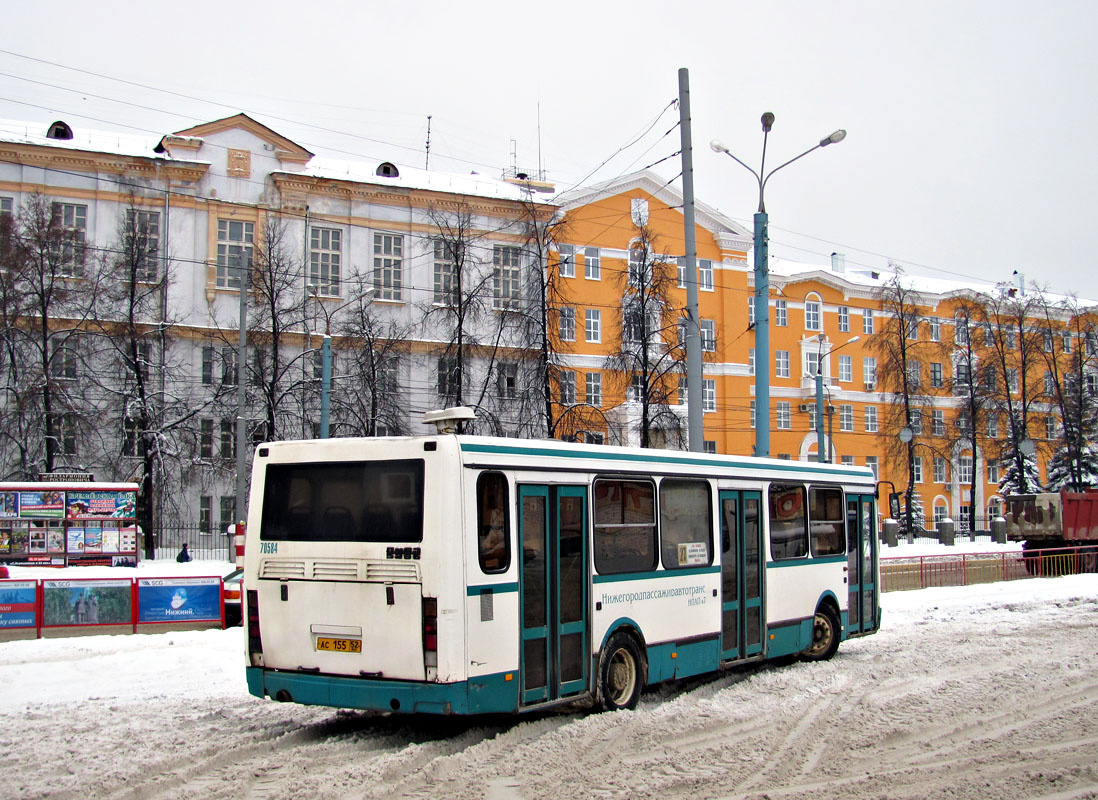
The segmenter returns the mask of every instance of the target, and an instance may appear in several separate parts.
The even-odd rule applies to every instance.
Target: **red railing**
[[[881,558],[880,565],[882,591],[894,591],[935,587],[960,586],[1045,576],[1049,577],[1098,571],[1098,545],[1079,547],[987,553],[967,553],[912,557],[901,556]]]

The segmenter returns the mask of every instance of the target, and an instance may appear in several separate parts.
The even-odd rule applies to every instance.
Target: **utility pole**
[[[702,354],[700,338],[698,279],[696,259],[696,237],[690,117],[688,68],[681,68],[678,72],[682,170],[685,255],[684,275],[687,292],[687,312],[688,318],[686,334],[687,363],[688,443],[691,452],[702,452],[704,448],[704,435],[702,397]]]
[[[242,246],[236,257],[236,266],[239,283],[239,337],[237,357],[237,400],[236,433],[236,519],[241,522],[245,518],[246,498],[246,385],[247,311],[247,296],[249,265],[244,265],[244,251]]]

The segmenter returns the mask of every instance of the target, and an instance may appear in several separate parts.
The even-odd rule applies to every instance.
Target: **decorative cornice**
[[[56,148],[45,145],[30,144],[0,143],[0,161],[41,168],[50,168],[81,172],[138,175],[145,178],[168,178],[179,181],[199,181],[206,173],[209,167],[207,163],[166,160],[142,156],[128,156],[87,151]]]

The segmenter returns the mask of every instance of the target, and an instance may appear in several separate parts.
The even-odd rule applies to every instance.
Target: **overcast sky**
[[[850,263],[882,268],[894,260],[910,272],[963,280],[1008,281],[1014,269],[1051,290],[1098,299],[1093,233],[1098,210],[1098,3],[1087,0],[936,2],[582,2],[349,3],[205,2],[166,4],[55,1],[8,6],[0,55],[0,117],[38,121],[66,120],[74,127],[159,135],[243,110],[320,155],[423,166],[427,119],[431,115],[431,168],[496,175],[511,165],[514,146],[520,168],[544,167],[559,188],[589,184],[651,165],[668,180],[679,174],[677,115],[678,68],[690,69],[696,196],[750,227],[758,190],[749,172],[707,146],[718,137],[740,158],[757,166],[763,140],[758,118],[766,110],[776,114],[766,162],[776,167],[839,127],[849,131],[845,142],[814,153],[779,173],[766,188],[773,254],[820,264],[838,249]]]

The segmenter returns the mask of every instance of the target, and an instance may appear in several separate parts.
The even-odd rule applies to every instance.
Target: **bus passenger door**
[[[848,607],[847,633],[852,636],[875,630],[877,616],[876,567],[878,548],[874,499],[872,495],[847,495]]]
[[[722,593],[722,636],[721,657],[723,661],[738,660],[762,653],[763,611],[762,607],[761,528],[759,523],[760,493],[749,491],[721,491],[719,495],[720,507]]]
[[[522,626],[522,700],[525,704],[542,702],[583,692],[587,684],[587,613],[586,488],[582,486],[545,486],[521,485],[519,489],[520,519],[523,566],[521,578]]]

